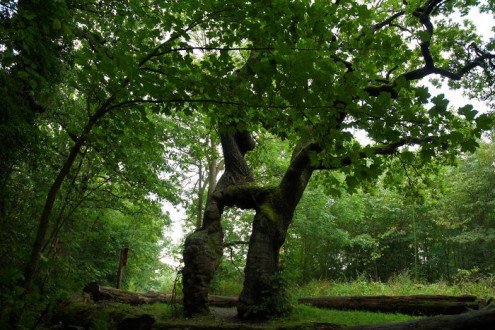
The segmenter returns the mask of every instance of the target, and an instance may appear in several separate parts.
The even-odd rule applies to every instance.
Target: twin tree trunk
[[[293,217],[294,211],[311,176],[312,171],[308,155],[308,148],[297,147],[294,153],[290,166],[278,187],[261,188],[256,186],[251,171],[244,158],[246,152],[253,149],[255,145],[250,133],[243,132],[234,134],[226,134],[221,136],[225,165],[225,170],[214,191],[208,198],[201,228],[186,238],[184,252],[183,286],[184,298],[184,315],[189,316],[208,313],[208,294],[209,286],[223,254],[223,234],[221,224],[221,218],[225,206],[236,206],[243,209],[254,209],[256,212],[249,244],[243,290],[239,298],[238,313],[241,318],[264,318],[284,312],[283,287],[279,281],[279,250],[285,240],[287,231]]]

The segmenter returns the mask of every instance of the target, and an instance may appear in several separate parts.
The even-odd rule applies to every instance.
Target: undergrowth
[[[445,281],[441,281],[433,283],[425,283],[416,281],[407,273],[403,273],[393,277],[386,283],[369,280],[364,275],[351,282],[317,281],[312,281],[298,288],[296,295],[300,297],[331,296],[378,295],[388,295],[392,296],[399,295],[427,294],[450,295],[472,295],[482,299],[487,299],[495,296],[495,277],[491,276],[480,278],[475,281],[458,281],[450,284]]]
[[[370,312],[325,310],[296,303],[298,297],[369,295],[401,295],[424,294],[461,295],[473,295],[481,299],[488,299],[495,296],[495,277],[478,278],[474,281],[458,281],[452,284],[443,281],[434,283],[423,283],[415,281],[406,273],[393,277],[386,283],[372,281],[362,276],[351,282],[313,281],[296,289],[289,290],[289,295],[292,312],[285,316],[271,321],[260,323],[261,328],[268,329],[276,329],[282,327],[302,327],[314,323],[328,323],[341,324],[350,326],[355,325],[400,322],[419,318],[413,316],[398,314],[376,313]],[[175,306],[164,304],[133,306],[113,303],[103,304],[89,304],[75,303],[63,308],[59,314],[59,320],[66,324],[97,329],[111,329],[124,317],[134,317],[144,314],[152,316],[156,321],[154,328],[168,328],[176,325],[180,327],[189,326],[198,327],[205,326],[222,328],[238,324],[233,319],[212,315],[188,319],[183,318],[181,308],[182,304],[179,300]],[[238,288],[234,285],[221,285],[223,295],[237,295]],[[229,308],[227,314],[235,315],[235,308]]]
[[[330,323],[341,324],[351,326],[351,325],[374,324],[399,322],[416,319],[420,318],[420,317],[401,314],[364,312],[365,311],[349,311],[327,310],[309,306],[297,304],[294,308],[291,314],[278,320],[272,321],[272,325],[276,326],[278,324],[289,325],[295,323]]]

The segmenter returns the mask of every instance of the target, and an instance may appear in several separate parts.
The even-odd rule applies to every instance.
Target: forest
[[[169,0],[0,0],[0,329],[210,329],[242,327],[249,329],[256,320],[257,328],[379,329],[365,324],[383,323],[383,329],[481,329],[495,323],[495,201],[495,37],[480,32],[481,24],[493,24],[494,1],[456,0],[250,0]],[[352,297],[408,295],[477,298],[462,314],[434,317],[423,311],[407,317],[400,314],[323,311],[303,304],[301,298],[336,297],[338,303]],[[96,288],[134,297],[139,293],[167,294],[164,304],[98,303],[88,290]],[[229,296],[235,303],[224,311],[215,304]]]

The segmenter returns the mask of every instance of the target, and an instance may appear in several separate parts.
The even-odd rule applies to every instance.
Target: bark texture
[[[160,303],[170,303],[183,298],[180,296],[174,297],[173,295],[156,292],[133,292],[125,291],[109,287],[101,286],[94,282],[89,284],[84,288],[84,292],[90,294],[91,298],[94,302],[105,301],[109,301],[129,304],[132,305],[136,305]],[[235,307],[238,301],[237,297],[220,296],[214,295],[208,295],[208,301],[210,306],[221,307]]]
[[[299,298],[298,302],[320,308],[343,310],[363,310],[375,312],[398,313],[413,315],[448,315],[459,314],[473,310],[479,309],[479,303],[474,296],[456,296],[434,295],[411,295],[409,296],[351,296],[339,297],[335,296],[306,298]]]
[[[184,316],[209,313],[208,302],[208,294],[210,283],[219,264],[223,253],[223,234],[221,224],[221,217],[226,205],[237,205],[243,208],[243,202],[233,192],[239,191],[238,187],[252,184],[254,180],[251,171],[244,158],[245,153],[255,147],[254,141],[249,133],[243,132],[232,134],[223,134],[221,139],[225,165],[225,171],[215,188],[214,192],[208,196],[202,226],[186,238],[184,250],[183,286],[184,298]]]
[[[285,298],[285,291],[284,284],[279,275],[279,251],[285,240],[287,231],[292,220],[295,209],[308,183],[312,173],[309,156],[310,146],[299,145],[294,151],[290,165],[280,185],[275,189],[268,191],[267,195],[259,199],[250,239],[245,271],[245,277],[243,289],[239,298],[238,315],[242,318],[263,319],[282,314],[288,310],[289,306],[288,302]]]

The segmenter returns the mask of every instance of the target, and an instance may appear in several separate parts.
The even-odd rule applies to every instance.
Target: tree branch
[[[332,170],[339,169],[343,167],[348,166],[353,164],[353,160],[357,158],[360,159],[368,158],[368,157],[376,155],[390,155],[395,153],[401,147],[408,145],[418,145],[432,142],[436,139],[433,137],[427,137],[423,139],[410,137],[406,137],[399,140],[395,142],[385,145],[378,146],[374,147],[371,151],[366,152],[362,151],[357,154],[357,156],[352,157],[349,155],[344,156],[332,163],[336,165],[325,165],[319,164],[312,169],[317,170]]]
[[[259,187],[252,184],[239,184],[235,185],[231,185],[220,191],[214,193],[213,197],[221,200],[224,205],[229,206],[234,206],[238,207],[242,209],[252,209],[256,210],[263,202],[275,189],[274,187]]]
[[[240,241],[236,241],[228,242],[223,244],[223,247],[226,248],[238,245],[248,245],[249,243],[249,241],[242,241],[238,240]]]
[[[474,43],[470,46],[474,49],[477,56],[472,60],[467,62],[460,68],[456,71],[452,71],[444,68],[439,68],[435,66],[435,62],[430,50],[431,42],[434,32],[434,27],[429,16],[436,11],[440,6],[446,2],[445,0],[430,0],[423,6],[416,9],[412,14],[418,18],[420,22],[424,27],[428,37],[423,37],[420,43],[420,47],[424,62],[424,67],[401,74],[393,83],[379,86],[369,86],[364,89],[372,96],[377,96],[383,92],[387,92],[391,94],[393,98],[398,97],[398,92],[396,91],[397,79],[404,78],[408,81],[419,80],[433,74],[436,74],[449,79],[458,81],[476,67],[483,67],[488,59],[491,64],[491,60],[495,59],[495,54],[481,51]]]

